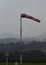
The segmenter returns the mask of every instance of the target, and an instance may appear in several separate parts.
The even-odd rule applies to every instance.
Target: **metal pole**
[[[6,65],[8,65],[8,56],[6,56]]]
[[[9,53],[7,52],[5,53],[6,61],[6,65],[8,65],[8,59]]]
[[[22,18],[20,16],[20,64],[22,65]]]

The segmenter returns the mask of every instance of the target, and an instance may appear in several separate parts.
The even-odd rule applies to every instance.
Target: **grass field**
[[[24,63],[21,65],[46,65],[46,63]],[[5,63],[0,62],[0,65],[7,65]],[[10,63],[8,65],[16,65],[14,63]],[[18,65],[20,65],[19,62]]]

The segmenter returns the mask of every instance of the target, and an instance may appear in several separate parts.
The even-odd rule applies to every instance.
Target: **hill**
[[[27,51],[36,50],[40,50],[46,52],[46,42],[42,42],[33,41],[29,42],[25,44],[24,43],[23,41],[23,51]],[[14,52],[18,51],[19,53],[20,49],[20,42],[18,41],[16,42],[11,42],[7,44],[5,44],[1,43],[0,46],[0,52],[4,52],[9,51],[10,52]]]

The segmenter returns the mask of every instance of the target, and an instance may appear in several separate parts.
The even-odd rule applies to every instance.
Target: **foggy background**
[[[23,19],[22,20],[23,24],[22,22],[23,26],[23,29],[22,27],[23,31],[23,38],[30,37],[35,37],[39,36],[43,34],[46,34],[46,0],[0,0],[0,39],[2,36],[2,39],[5,35],[9,36],[7,35],[12,35],[18,37],[20,36],[20,15],[21,13],[25,13],[32,16],[41,20],[41,23],[38,23],[29,19],[25,19],[27,18]]]

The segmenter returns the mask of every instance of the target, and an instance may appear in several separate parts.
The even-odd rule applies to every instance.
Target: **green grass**
[[[46,63],[24,63],[21,65],[46,65]],[[0,62],[0,65],[7,65],[5,63]],[[14,63],[10,63],[8,65],[16,65]],[[19,62],[18,65],[20,65]]]

